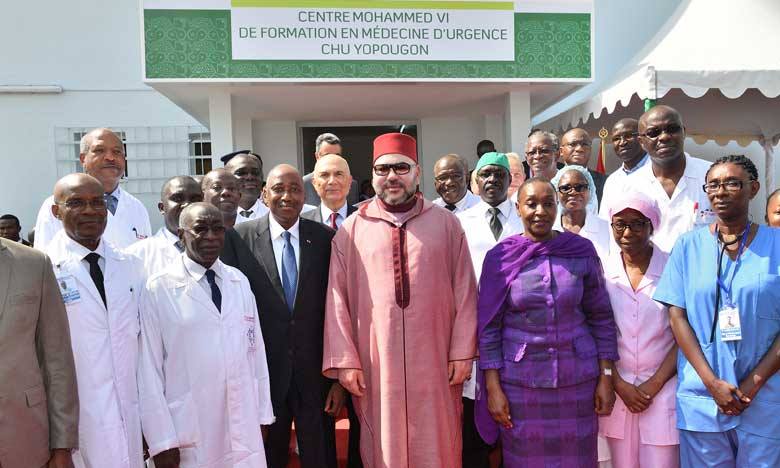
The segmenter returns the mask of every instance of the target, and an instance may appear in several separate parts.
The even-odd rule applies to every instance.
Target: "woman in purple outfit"
[[[597,467],[597,416],[610,414],[615,398],[611,377],[612,362],[617,359],[616,329],[600,262],[591,242],[575,233],[553,231],[557,208],[557,198],[553,186],[545,179],[531,178],[518,189],[517,209],[526,229],[524,233],[506,239],[487,253],[480,281],[478,309],[479,318],[480,386],[477,396],[477,426],[486,442],[494,444],[500,433],[505,467]]]

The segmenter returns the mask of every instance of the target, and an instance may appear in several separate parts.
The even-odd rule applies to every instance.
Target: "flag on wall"
[[[608,132],[606,128],[602,127],[599,132],[600,141],[599,152],[597,161],[596,172],[603,174],[606,174],[605,162],[606,154],[606,140],[608,136]]]

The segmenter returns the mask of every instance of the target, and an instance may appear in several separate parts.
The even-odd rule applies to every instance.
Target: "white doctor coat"
[[[125,253],[136,257],[143,263],[144,277],[146,279],[156,274],[160,273],[171,265],[181,254],[175,244],[179,240],[178,237],[169,231],[163,226],[151,237],[132,244],[123,250]]]
[[[488,251],[504,239],[523,232],[524,228],[522,221],[517,213],[514,201],[509,198],[496,207],[500,210],[503,229],[498,240],[495,239],[490,228],[490,215],[488,211],[490,205],[481,200],[474,206],[460,213],[456,214],[465,232],[468,245],[477,280],[480,279],[483,261]],[[476,385],[476,361],[472,370],[472,377],[464,382],[463,391],[463,396],[470,399],[475,399]]]
[[[141,354],[139,374],[139,385],[143,430],[152,456],[176,446],[180,449],[182,468],[266,468],[266,461],[260,426],[274,423],[265,350],[254,297],[245,276],[237,270],[218,261],[211,267],[221,279],[222,306],[220,314],[207,292],[186,269],[183,254],[163,272],[151,277],[142,292],[141,307]]]
[[[119,189],[119,193],[116,214],[107,213],[107,224],[102,238],[120,250],[137,241],[151,236],[151,228],[147,210],[141,202],[127,191]],[[34,247],[48,254],[48,246],[56,234],[62,230],[62,223],[51,213],[51,208],[54,203],[53,196],[49,196],[43,203],[39,210],[35,227],[35,240]]]
[[[78,291],[78,300],[65,300],[70,329],[80,402],[79,423],[79,450],[74,452],[73,459],[76,468],[138,468],[143,466],[143,455],[137,384],[138,342],[139,333],[138,300],[141,284],[140,264],[134,259],[114,249],[109,243],[102,241],[96,251],[104,260],[102,266],[108,311],[104,305],[97,289],[89,274],[89,266],[82,258],[91,251],[69,238],[63,230],[54,237],[48,248],[58,282]]]

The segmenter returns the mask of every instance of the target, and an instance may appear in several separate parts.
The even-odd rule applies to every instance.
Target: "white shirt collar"
[[[585,221],[579,232],[587,232],[596,233],[600,231],[599,226],[598,220],[600,219],[597,214],[588,212],[586,211]],[[562,232],[566,230],[563,226],[562,219],[563,214],[559,212],[556,219],[552,229],[557,230]]]
[[[266,208],[262,201],[262,197],[258,197],[258,198],[253,205],[248,211],[251,211],[254,215],[254,213],[258,213],[262,208]],[[238,216],[242,216],[240,212],[245,211],[240,205],[237,209]]]
[[[323,203],[321,203],[320,208],[323,222],[330,222],[330,216],[334,212]],[[341,208],[339,208],[336,212],[340,215],[342,220],[346,219],[347,215],[347,202],[345,201]]]
[[[269,216],[269,227],[272,241],[280,237],[285,230],[281,225],[277,222],[271,213]],[[290,232],[292,238],[299,239],[299,226],[300,218],[298,218],[293,226],[286,231]]]
[[[697,173],[697,169],[695,168],[695,164],[690,161],[693,159],[687,152],[684,152],[684,157],[686,163],[682,178],[690,178],[699,179],[700,177]],[[650,158],[646,164],[636,171],[637,174],[642,174],[647,180],[655,181],[656,177],[653,168],[652,160]]]
[[[581,230],[581,231],[585,232],[596,233],[600,232],[600,225],[598,216],[592,213],[586,213],[585,222]]]
[[[89,254],[93,252],[98,254],[101,258],[105,259],[105,244],[101,239],[96,249],[92,251],[72,239],[63,232],[63,236],[65,240],[65,249],[68,254],[80,260],[82,260]]]
[[[164,239],[170,243],[170,244],[174,244],[180,240],[179,238],[168,230],[164,225],[161,229]]]
[[[198,282],[203,278],[207,270],[206,268],[190,259],[186,254],[182,254],[185,269],[192,279]],[[211,266],[210,269],[215,272],[216,276],[220,278],[224,278],[224,273],[221,262],[218,258]]]
[[[480,197],[474,194],[471,191],[467,190],[464,196],[454,204],[457,212],[463,211],[475,205],[480,201]],[[443,198],[439,197],[438,199],[441,203],[441,207],[446,207],[447,203]],[[477,199],[476,203],[471,203],[473,199]]]
[[[632,168],[628,170],[625,166],[625,163],[621,164],[620,168],[625,175],[630,175],[637,171],[642,167],[649,162],[649,154],[645,153],[641,160]]]
[[[496,207],[505,220],[509,218],[511,212],[514,208],[514,204],[510,198],[508,198]],[[487,214],[488,210],[492,206],[480,199],[479,205],[482,211]]]
[[[114,191],[109,194],[112,195],[117,199],[117,202],[120,198],[122,192],[120,184],[117,184],[117,186]]]

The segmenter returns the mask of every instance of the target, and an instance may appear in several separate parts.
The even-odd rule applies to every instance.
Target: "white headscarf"
[[[586,216],[593,214],[597,215],[598,211],[598,207],[596,187],[592,177],[587,169],[578,165],[568,165],[558,170],[558,171],[551,181],[557,192],[559,187],[559,183],[563,175],[571,171],[576,171],[582,174],[588,184],[589,188],[588,200],[586,208]],[[563,207],[559,199],[558,209],[559,215],[563,213]]]

